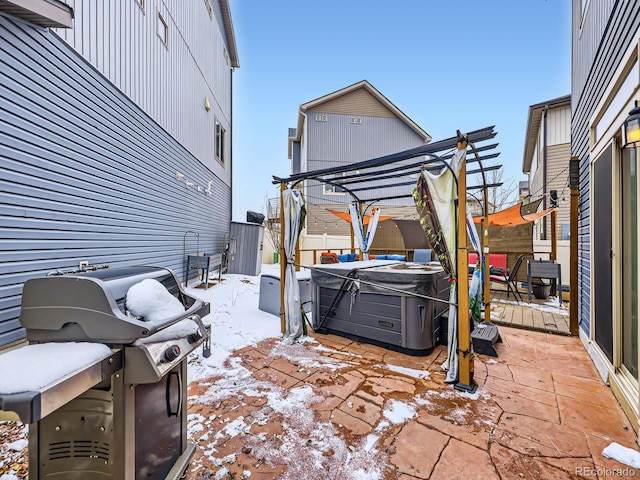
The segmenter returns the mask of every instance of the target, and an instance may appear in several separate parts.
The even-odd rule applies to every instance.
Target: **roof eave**
[[[41,27],[60,28],[72,28],[74,15],[73,10],[71,7],[59,0],[0,0],[0,12],[4,12]]]
[[[429,143],[433,138],[374,87],[366,80],[363,80],[356,83],[300,105],[300,112],[301,116],[305,112],[311,110],[316,106],[344,95],[359,88],[365,88],[375,97],[389,109],[423,139],[425,144]]]
[[[571,95],[567,95],[529,106],[529,111],[525,136],[525,146],[522,167],[522,172],[526,174],[530,173],[533,156],[541,123],[542,115],[545,109],[563,107],[571,104]]]
[[[233,68],[238,68],[240,67],[237,49],[229,5],[228,0],[220,0],[221,13],[225,30],[225,36],[228,44],[230,61]]]

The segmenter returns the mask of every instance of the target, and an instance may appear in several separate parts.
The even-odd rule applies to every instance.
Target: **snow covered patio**
[[[188,437],[197,448],[186,477],[190,479],[329,479],[346,480],[490,478],[560,479],[581,477],[616,478],[635,477],[639,472],[623,462],[626,452],[616,445],[631,448],[636,456],[625,461],[639,467],[636,435],[610,390],[602,382],[578,338],[500,326],[503,343],[496,344],[499,358],[477,355],[474,364],[478,391],[470,396],[445,383],[441,367],[447,348],[439,345],[428,357],[409,356],[337,336],[311,333],[299,343],[289,344],[280,339],[280,318],[258,309],[260,277],[227,274],[222,282],[205,289],[188,287],[187,292],[211,303],[211,313],[203,319],[212,329],[212,356],[204,359],[200,348],[189,357],[189,384]],[[25,479],[28,471],[27,427],[20,423],[0,422],[0,480]],[[604,457],[603,450],[613,446],[613,459]],[[262,274],[277,267],[263,265]]]
[[[610,390],[603,385],[578,339],[512,328],[500,327],[504,343],[498,346],[499,359],[477,355],[475,377],[480,387],[475,395],[462,394],[443,382],[444,374],[439,367],[446,355],[446,347],[438,347],[429,357],[412,357],[332,335],[314,335],[315,340],[289,346],[274,338],[236,351],[229,359],[228,373],[190,384],[190,437],[199,446],[187,478],[248,478],[271,479],[377,478],[392,479],[515,478],[548,479],[616,476],[614,472],[627,472],[630,478],[637,470],[603,456],[603,449],[614,442],[634,449],[636,436]]]

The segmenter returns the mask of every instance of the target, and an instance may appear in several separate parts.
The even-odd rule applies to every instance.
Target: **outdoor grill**
[[[0,419],[20,420],[29,424],[29,479],[57,478],[66,479],[178,479],[184,473],[195,450],[194,446],[187,443],[187,356],[202,343],[208,344],[207,333],[200,318],[209,313],[209,304],[186,294],[170,269],[155,267],[131,267],[34,278],[24,284],[20,321],[26,332],[29,345],[0,355],[0,369],[9,368],[14,358],[35,357],[20,366],[22,376],[45,377],[50,357],[37,357],[38,349],[50,349],[61,356],[74,357],[74,347],[87,346],[98,351],[97,357],[87,365],[81,362],[69,372],[58,373],[58,378],[45,379],[42,386],[34,390],[8,393],[0,392]],[[127,294],[130,288],[147,279],[158,281],[182,306],[185,311],[160,319],[135,317],[127,303]]]

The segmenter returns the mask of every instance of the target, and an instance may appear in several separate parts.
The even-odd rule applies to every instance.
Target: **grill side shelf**
[[[55,380],[51,383],[36,391],[32,391],[13,393],[0,393],[0,420],[14,421],[19,420],[26,424],[37,422],[59,408],[109,377],[123,368],[123,352],[119,350],[93,364]],[[23,375],[28,376],[30,371],[47,367],[36,362],[23,366]]]

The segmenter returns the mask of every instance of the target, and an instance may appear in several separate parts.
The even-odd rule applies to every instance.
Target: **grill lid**
[[[20,321],[27,333],[28,340],[34,342],[88,341],[116,345],[127,345],[140,338],[147,337],[191,315],[204,316],[209,313],[209,304],[185,293],[171,269],[156,267],[124,267],[77,274],[29,279],[24,285]],[[164,318],[148,321],[129,315],[126,309],[126,294],[130,287],[149,277],[162,283],[184,306],[184,312]]]

